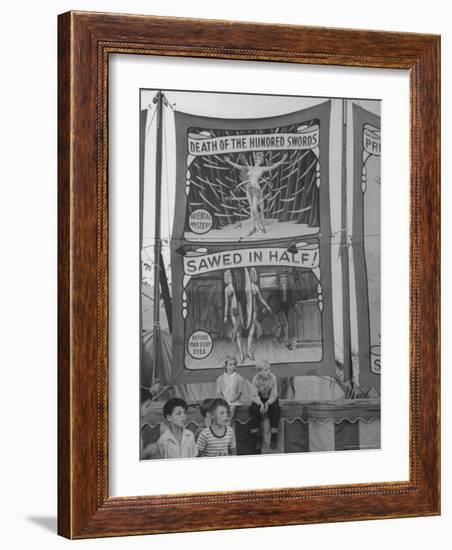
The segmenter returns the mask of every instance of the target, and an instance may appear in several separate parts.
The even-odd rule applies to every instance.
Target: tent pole
[[[162,141],[163,95],[162,91],[158,91],[153,101],[156,105],[157,113],[156,159],[155,184],[155,224],[154,263],[154,305],[153,334],[154,342],[152,383],[159,381],[160,377],[161,347],[160,320],[160,280],[161,258],[161,198],[162,176]]]
[[[341,214],[341,263],[342,271],[343,303],[343,340],[344,382],[351,381],[353,377],[351,361],[350,315],[350,297],[349,272],[348,224],[347,207],[347,107],[348,109],[347,100],[343,99],[342,104],[342,175]]]

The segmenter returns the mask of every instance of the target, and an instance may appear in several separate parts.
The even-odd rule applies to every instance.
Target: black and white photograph
[[[140,364],[140,460],[380,449],[380,342],[380,198],[381,190],[380,99],[285,96],[141,88],[139,102],[141,231],[137,257],[141,273]]]
[[[452,301],[448,274],[452,274],[452,173],[449,150],[452,145],[452,110],[447,99],[452,82],[452,30],[449,3],[341,0],[259,2],[190,0],[50,0],[41,3],[18,1],[3,4],[2,21],[1,151],[2,319],[2,542],[4,549],[87,550],[170,550],[276,550],[289,549],[380,550],[403,545],[411,550],[448,549],[452,534],[452,400],[447,398],[452,389]]]

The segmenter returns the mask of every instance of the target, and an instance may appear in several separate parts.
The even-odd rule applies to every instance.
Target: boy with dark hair
[[[157,442],[157,454],[156,458],[185,458],[196,457],[198,453],[193,433],[185,427],[187,420],[187,404],[183,399],[177,398],[171,398],[163,405],[163,415],[168,425],[168,429],[162,434]]]

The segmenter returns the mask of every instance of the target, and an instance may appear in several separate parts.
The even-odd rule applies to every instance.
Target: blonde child
[[[217,396],[223,399],[228,403],[230,411],[230,419],[233,420],[235,413],[236,406],[240,405],[240,399],[243,389],[244,378],[237,373],[237,360],[231,356],[227,356],[224,361],[224,373],[217,378],[216,385],[216,392]]]
[[[203,429],[198,438],[197,443],[198,451],[200,456],[214,457],[219,456],[236,455],[236,443],[233,430],[229,424],[229,405],[223,398],[217,398],[213,400],[209,410],[211,418],[211,425]]]
[[[271,448],[276,450],[280,415],[280,411],[277,388],[277,382],[276,378],[271,372],[270,367],[270,363],[264,359],[259,362],[256,366],[257,373],[254,377],[252,381],[254,392],[251,406],[249,407],[249,411],[251,418],[251,433],[256,434],[257,440],[257,446],[259,449],[261,440],[260,425],[266,415],[269,419],[271,430]]]

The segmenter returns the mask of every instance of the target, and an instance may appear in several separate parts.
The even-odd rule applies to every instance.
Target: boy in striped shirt
[[[209,457],[235,455],[236,453],[236,445],[235,436],[233,430],[229,424],[229,405],[223,398],[215,398],[211,404],[209,410],[211,417],[211,425],[203,429],[198,438],[197,443],[199,456],[205,456]]]

